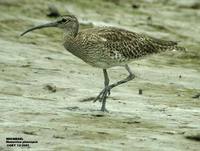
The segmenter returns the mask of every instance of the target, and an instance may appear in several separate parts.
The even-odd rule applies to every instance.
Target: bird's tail
[[[171,50],[174,51],[179,51],[186,52],[186,48],[176,45],[177,46],[173,46],[175,47]]]
[[[176,44],[172,45],[165,45],[157,46],[159,51],[158,52],[172,51],[175,51],[186,52],[186,49],[183,47],[179,46]]]
[[[169,41],[157,39],[155,38],[151,38],[151,39],[150,41],[157,47],[158,51],[158,52],[169,51],[179,51],[186,52],[186,49],[184,47],[178,46],[178,42],[173,41]]]

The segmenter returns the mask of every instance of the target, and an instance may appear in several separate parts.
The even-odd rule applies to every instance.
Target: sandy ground
[[[71,3],[69,0],[63,9],[63,1],[54,1],[57,7],[62,11],[66,10],[78,16],[82,24],[114,25],[140,32],[145,32],[151,35],[167,39],[172,36],[172,40],[182,41],[182,45],[188,49],[188,53],[182,54],[176,52],[157,55],[132,62],[130,66],[136,77],[133,81],[113,89],[107,103],[107,107],[110,113],[103,113],[99,111],[101,103],[84,100],[91,97],[95,97],[103,87],[103,76],[101,70],[91,67],[69,53],[62,48],[61,31],[55,29],[38,31],[21,38],[18,35],[26,28],[45,21],[50,20],[45,15],[46,11],[41,11],[42,4],[48,6],[48,2],[18,1],[13,0],[9,2],[1,1],[0,34],[0,151],[15,150],[52,151],[112,151],[124,151],[128,150],[141,151],[199,151],[200,145],[198,134],[200,136],[200,98],[191,98],[200,92],[200,64],[199,60],[200,56],[199,48],[200,30],[197,18],[200,17],[200,10],[191,8],[194,3],[186,3],[183,0],[178,4],[173,1],[167,5],[149,2],[148,8],[143,1],[136,3],[141,6],[140,10],[133,10],[136,16],[131,17],[131,12],[133,8],[128,5],[130,1],[125,4],[118,3],[114,4],[101,1],[99,5],[107,6],[104,10],[98,9],[94,11],[93,5],[86,1],[88,9],[82,8],[83,4],[79,1]],[[22,147],[6,147],[6,139],[9,137],[21,137],[25,140],[30,141],[39,141],[35,144],[30,144],[30,148]],[[108,71],[112,82],[119,80],[127,76],[126,71],[120,67],[115,67]],[[143,25],[148,14],[157,15],[152,21],[156,24]],[[114,5],[113,11],[118,12],[119,14],[114,15],[109,11],[111,5]],[[139,89],[143,89],[143,95],[138,94]],[[159,15],[153,8],[160,10]],[[161,17],[167,19],[162,23]],[[44,13],[43,16],[38,16],[38,13]],[[27,12],[31,6],[35,8]],[[189,16],[188,21],[185,20],[185,16]],[[99,16],[102,10],[102,18]],[[100,18],[95,20],[96,15]],[[127,23],[122,21],[127,19]],[[119,18],[120,13],[123,17]]]

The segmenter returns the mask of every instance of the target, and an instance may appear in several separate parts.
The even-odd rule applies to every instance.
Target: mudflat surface
[[[142,151],[199,151],[200,145],[199,139],[200,135],[200,100],[198,96],[192,98],[200,92],[200,19],[200,1],[173,0],[163,1],[146,0],[134,1],[124,0],[109,1],[81,0],[73,1],[67,0],[59,1],[54,0],[46,1],[24,0],[0,0],[0,7],[0,116],[0,150],[4,151],[11,150],[56,151],[94,151],[123,151],[127,150]],[[36,31],[19,38],[20,33],[28,28],[54,19],[46,17],[49,5],[55,5],[62,14],[72,13],[77,16],[81,24],[81,29],[96,26],[114,26],[123,28],[133,31],[147,34],[158,38],[179,41],[181,45],[187,48],[187,53],[170,52],[152,56],[139,60],[134,61],[129,65],[136,77],[133,81],[113,89],[107,103],[108,113],[100,113],[100,102],[85,101],[89,98],[97,96],[103,86],[103,76],[101,70],[89,66],[65,50],[62,45],[62,31],[53,28]],[[38,141],[38,144],[30,144],[30,148],[6,147],[6,141],[7,137],[20,137],[28,141]],[[112,83],[127,76],[126,71],[119,66],[108,71]],[[143,95],[138,94],[139,89],[143,89]]]

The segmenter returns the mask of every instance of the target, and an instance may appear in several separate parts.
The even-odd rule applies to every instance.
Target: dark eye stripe
[[[64,18],[60,21],[64,22],[68,21]]]
[[[58,23],[62,23],[67,22],[67,19],[63,18],[62,19],[58,21]]]

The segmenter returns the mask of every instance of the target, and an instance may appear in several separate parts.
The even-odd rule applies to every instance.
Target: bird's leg
[[[124,79],[112,84],[108,86],[109,88],[107,89],[111,89],[110,90],[115,87],[122,84],[127,82],[135,78],[135,76],[131,71],[128,65],[126,63],[125,68],[128,72],[129,73],[128,77]]]
[[[101,112],[102,111],[107,111],[105,107],[106,103],[106,99],[108,95],[109,97],[110,93],[110,89],[106,89],[109,85],[109,79],[108,74],[106,69],[103,69],[104,79],[104,84],[105,86],[103,90],[105,90],[100,92],[100,93],[94,101],[95,103],[98,99],[101,103],[102,102]]]
[[[108,90],[105,90],[103,94],[102,99],[99,99],[100,103],[102,100],[102,104],[101,111],[106,112],[104,111],[108,112],[105,106],[106,106],[106,100],[108,95],[109,97],[110,93],[110,89],[106,89]],[[106,69],[103,69],[104,78],[104,82],[105,88],[104,89],[109,86],[109,79],[108,74]]]
[[[109,79],[108,74],[106,69],[103,69],[104,79],[104,84],[106,88],[109,84]],[[108,97],[110,94],[110,89],[108,92]]]
[[[98,99],[100,103],[101,102],[102,102],[104,94],[104,93],[108,93],[105,95],[108,96],[110,95],[110,89],[107,90],[107,92],[105,88],[109,86],[109,79],[108,74],[106,69],[103,69],[104,79],[104,83],[105,87],[104,88],[99,94],[94,101],[95,103]]]
[[[111,89],[117,86],[127,82],[133,79],[134,79],[135,76],[131,71],[128,65],[125,65],[125,69],[128,71],[129,75],[128,77],[124,79],[110,85],[107,85],[100,93],[94,101],[95,103],[98,99],[101,103],[102,102],[101,112],[102,111],[106,111],[106,108],[105,107],[107,95],[108,95]],[[107,73],[106,70],[103,72]],[[105,78],[105,73],[104,76]],[[108,79],[108,74],[107,77]]]

